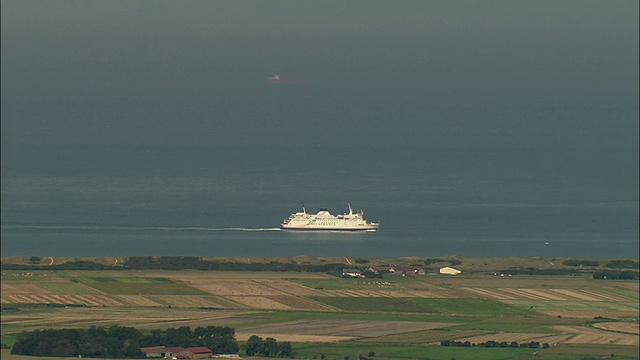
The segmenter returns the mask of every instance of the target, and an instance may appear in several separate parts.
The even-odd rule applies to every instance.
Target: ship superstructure
[[[305,208],[300,212],[293,213],[281,223],[281,229],[285,230],[308,231],[376,231],[379,227],[379,223],[368,222],[364,219],[364,215],[362,211],[354,213],[350,205],[348,205],[349,213],[333,215],[326,209],[321,209],[315,214],[307,213]]]

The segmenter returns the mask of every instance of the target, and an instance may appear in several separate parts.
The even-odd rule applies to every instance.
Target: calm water
[[[87,2],[39,3],[3,0],[0,81],[1,256],[225,255],[250,256],[303,255],[387,256],[460,254],[469,256],[638,257],[639,141],[637,2],[597,8],[580,1],[558,7],[536,2],[505,7],[499,11],[475,2],[471,7],[454,2],[405,2],[401,7],[385,2],[333,7],[297,3],[287,14],[265,3],[259,8],[239,2],[207,2],[192,8],[173,2],[147,9],[138,3]],[[275,230],[283,218],[302,208],[346,212],[348,202],[368,219],[381,222],[380,232],[369,234],[295,234]],[[275,72],[288,82],[266,81]]]
[[[179,255],[190,256],[287,256],[291,255],[344,256],[429,256],[460,254],[468,256],[619,257],[638,256],[638,230],[637,174],[627,172],[637,159],[601,155],[578,148],[559,152],[555,149],[460,149],[417,147],[246,147],[229,146],[155,149],[127,149],[96,148],[81,153],[73,149],[55,152],[34,150],[24,157],[37,159],[39,166],[7,163],[2,175],[2,255],[83,256]],[[310,211],[324,206],[334,213],[346,211],[347,203],[365,211],[365,218],[382,223],[378,233],[291,233],[276,229],[281,220],[304,205]]]

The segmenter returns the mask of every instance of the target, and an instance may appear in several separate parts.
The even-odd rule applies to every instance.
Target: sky
[[[638,141],[638,2],[621,0],[512,1],[124,1],[1,1],[1,111],[3,162],[17,159],[25,149],[106,146],[312,145],[353,143],[358,146],[524,146],[622,148],[636,152]],[[276,72],[283,78],[306,80],[299,83],[271,84],[265,79]]]

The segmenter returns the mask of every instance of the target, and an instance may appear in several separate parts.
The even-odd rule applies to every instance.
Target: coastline
[[[592,270],[611,268],[608,264],[629,260],[631,265],[635,261],[635,266],[627,267],[613,266],[613,268],[633,269],[638,270],[638,257],[616,258],[603,259],[599,258],[561,257],[553,258],[535,257],[471,257],[459,255],[449,255],[433,257],[421,257],[417,256],[401,257],[362,257],[340,256],[317,256],[302,255],[298,256],[266,257],[241,257],[237,256],[221,257],[156,256],[104,257],[12,256],[0,257],[0,266],[7,267],[23,266],[35,269],[43,269],[76,263],[86,265],[95,264],[104,269],[118,269],[125,268],[127,263],[135,259],[152,259],[157,262],[162,260],[179,262],[188,259],[203,263],[218,264],[236,264],[240,267],[232,270],[244,270],[251,271],[251,265],[267,265],[279,264],[307,266],[318,266],[330,264],[358,267],[363,267],[375,265],[420,266],[428,268],[441,265],[454,265],[464,271],[473,272],[493,271],[499,268],[524,269],[528,268],[541,269],[559,269]],[[242,269],[242,264],[247,265],[247,269]]]

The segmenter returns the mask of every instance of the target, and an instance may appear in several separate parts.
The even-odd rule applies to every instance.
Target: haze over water
[[[347,256],[430,256],[457,254],[469,256],[638,257],[638,2],[629,1],[597,2],[381,2],[315,3],[295,2],[127,3],[79,2],[33,3],[2,1],[2,179],[1,256],[120,256],[145,255],[238,256],[342,255]],[[380,232],[361,234],[299,234],[276,230],[282,219],[305,206],[309,212],[324,207],[335,213],[347,211],[347,202],[364,211],[366,219],[381,222]],[[266,81],[275,73],[296,81],[277,83]]]

